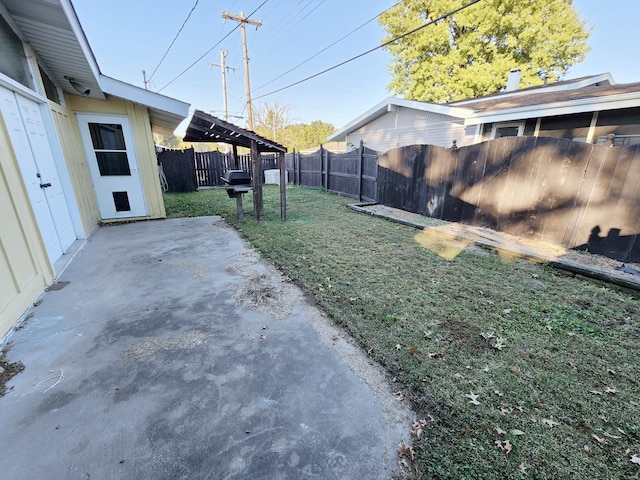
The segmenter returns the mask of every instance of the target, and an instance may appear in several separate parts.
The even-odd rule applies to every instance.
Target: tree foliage
[[[335,131],[335,127],[328,123],[323,122],[319,120],[314,121],[309,124],[301,123],[292,123],[289,106],[279,104],[275,102],[271,104],[266,103],[261,107],[256,110],[254,118],[254,125],[256,133],[270,139],[287,147],[290,151],[294,149],[298,150],[318,146],[326,141],[326,137]]]
[[[390,67],[392,81],[388,87],[391,92],[415,100],[437,102],[449,102],[498,92],[506,86],[509,71],[518,67],[521,71],[521,87],[533,86],[556,80],[563,76],[571,66],[583,60],[588,49],[587,42],[590,31],[573,6],[571,0],[483,0],[439,22],[426,27],[385,47],[393,57]],[[407,0],[378,17],[380,24],[384,26],[386,34],[384,42],[429,22],[465,4],[469,0]]]

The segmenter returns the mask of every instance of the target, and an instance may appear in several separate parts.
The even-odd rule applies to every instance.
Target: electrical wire
[[[147,81],[151,80],[165,59],[167,55],[175,43],[178,37],[184,28],[198,4],[200,0],[196,0],[193,6],[189,12],[187,16],[182,25],[171,42],[169,46],[156,67]]]
[[[177,80],[199,62],[215,48],[227,38],[236,30],[241,26],[239,22],[236,26],[225,35],[215,44],[212,47],[199,57],[179,74],[157,91],[160,92]],[[246,18],[250,17],[270,0],[264,0],[261,4],[252,11]]]
[[[283,73],[277,77],[267,82],[254,90],[257,91],[274,82],[295,70],[301,66],[307,63],[318,56],[322,53],[334,46],[359,30],[368,24],[375,20],[381,15],[401,4],[405,0],[400,0],[390,7],[363,23],[359,26],[353,30],[319,51],[310,57]]]
[[[270,92],[253,98],[255,100],[274,94],[293,87],[317,77],[329,72],[362,57],[393,43],[414,33],[440,21],[465,9],[481,1],[482,0],[472,0],[472,1],[447,13],[437,18],[392,39],[380,45],[332,66],[324,70],[293,83]]]

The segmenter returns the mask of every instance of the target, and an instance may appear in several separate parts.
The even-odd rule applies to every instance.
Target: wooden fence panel
[[[299,184],[313,188],[322,188],[323,184],[323,160],[320,152],[308,155],[299,155]]]
[[[167,182],[169,192],[189,192],[197,190],[197,184],[194,161],[194,149],[188,149],[186,150],[167,150],[163,151],[158,154],[158,163],[162,166]]]
[[[377,179],[377,200],[386,205],[447,220],[464,222],[573,248],[583,248],[624,261],[640,261],[640,162],[640,146],[611,147],[574,142],[564,139],[525,137],[506,137],[453,150],[432,146],[410,146],[392,150],[380,156]]]

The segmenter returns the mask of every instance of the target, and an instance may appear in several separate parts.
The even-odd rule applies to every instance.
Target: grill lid
[[[224,182],[229,185],[251,185],[251,177],[249,173],[243,170],[229,170],[221,177]]]

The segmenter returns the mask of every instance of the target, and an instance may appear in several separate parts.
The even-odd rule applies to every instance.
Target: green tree
[[[570,66],[583,60],[588,49],[587,42],[590,31],[573,6],[571,0],[482,0],[477,3],[435,24],[430,25],[385,47],[394,58],[389,66],[393,81],[387,86],[391,92],[414,100],[437,102],[449,102],[498,92],[506,86],[509,71],[518,67],[521,71],[521,87],[540,85],[546,81],[555,81],[564,75]],[[384,26],[386,34],[384,42],[420,26],[466,4],[469,0],[407,0],[380,16],[379,23]]]

